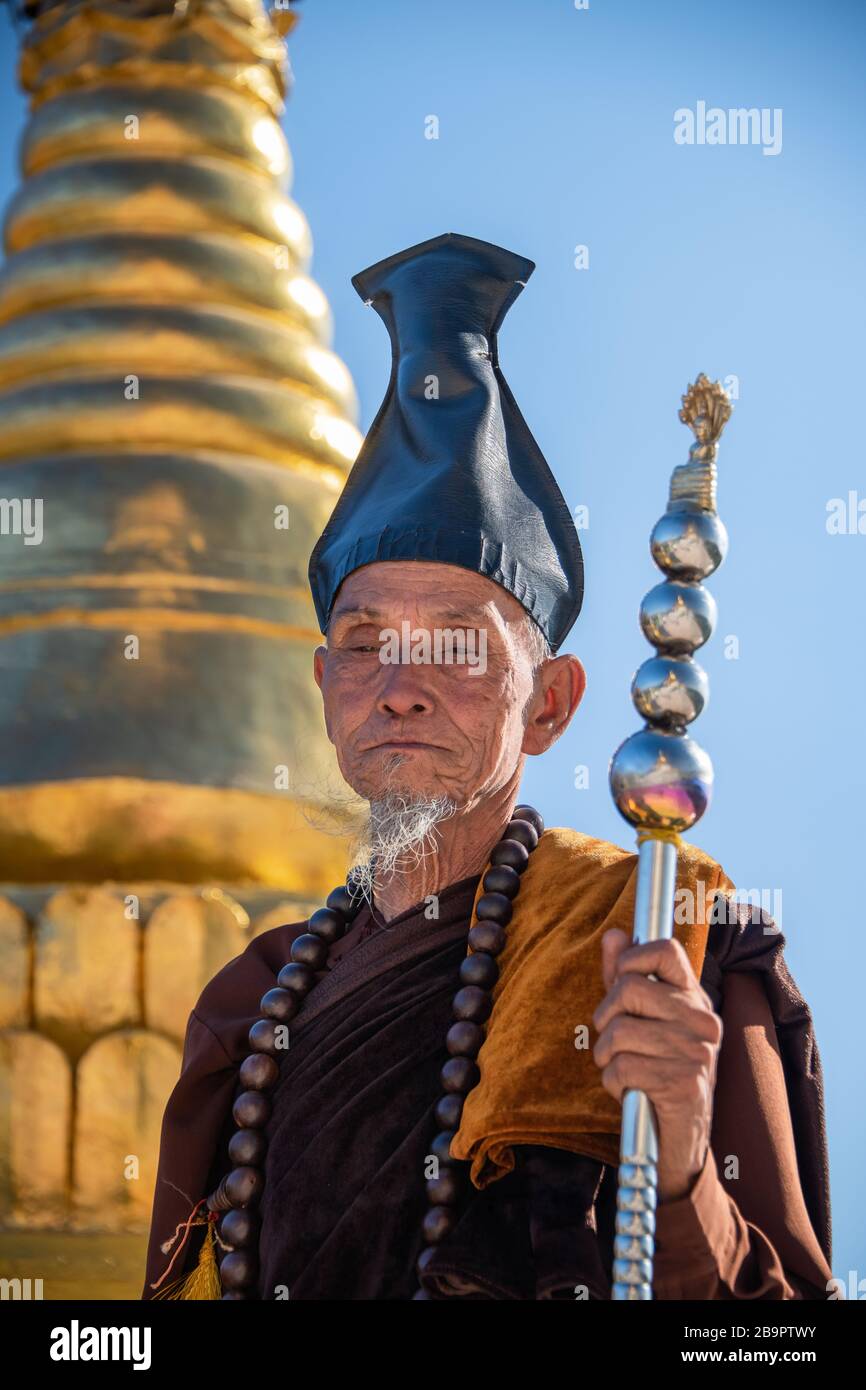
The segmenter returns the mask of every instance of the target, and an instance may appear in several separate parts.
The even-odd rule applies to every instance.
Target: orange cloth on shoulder
[[[591,1018],[606,993],[602,976],[601,936],[615,926],[632,937],[638,855],[565,827],[545,830],[525,870],[507,933],[506,947],[498,959],[501,974],[493,991],[494,1007],[478,1057],[481,1079],[465,1100],[460,1127],[450,1145],[453,1157],[470,1162],[473,1185],[482,1188],[514,1169],[513,1144],[543,1144],[618,1164],[621,1109],[604,1087],[591,1051],[598,1037]],[[714,893],[735,888],[716,861],[685,842],[679,851],[674,934],[685,949],[697,977],[701,975]],[[483,890],[479,882],[471,921]]]

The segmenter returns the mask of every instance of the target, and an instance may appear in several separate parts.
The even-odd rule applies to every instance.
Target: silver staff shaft
[[[657,1183],[658,1135],[653,1107],[646,1094],[638,1090],[628,1090],[623,1097],[622,1120],[615,1231],[612,1298],[618,1301],[651,1299]],[[639,849],[633,940],[638,944],[669,938],[672,930],[677,858],[675,844],[660,840],[646,840]]]
[[[672,937],[678,836],[698,822],[709,802],[714,772],[708,756],[684,731],[706,705],[709,693],[706,675],[693,659],[693,653],[709,639],[715,622],[715,603],[701,581],[714,572],[726,554],[727,535],[716,513],[716,454],[718,440],[732,409],[722,386],[701,375],[684,396],[680,417],[696,434],[687,463],[673,471],[667,510],[651,533],[651,553],[666,578],[644,597],[640,613],[642,631],[657,652],[634,673],[631,699],[646,722],[643,729],[623,742],[611,761],[610,785],[618,810],[640,834],[633,939],[636,945]],[[659,1135],[651,1101],[641,1090],[628,1090],[623,1099],[613,1270],[612,1298],[616,1301],[651,1300],[652,1294]]]

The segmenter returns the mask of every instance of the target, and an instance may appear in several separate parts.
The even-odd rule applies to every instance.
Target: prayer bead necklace
[[[309,917],[308,930],[293,941],[290,961],[279,972],[276,985],[260,999],[261,1018],[249,1030],[250,1053],[239,1067],[241,1090],[231,1111],[238,1127],[227,1148],[233,1167],[206,1201],[212,1220],[221,1218],[219,1234],[223,1255],[219,1271],[223,1300],[246,1300],[256,1297],[260,1220],[257,1211],[265,1186],[263,1167],[267,1145],[264,1132],[272,1111],[269,1095],[281,1075],[277,1057],[284,1049],[282,1031],[299,1012],[306,996],[315,986],[315,974],[326,967],[330,947],[342,938],[363,905],[363,897],[351,880],[328,895],[326,906]],[[421,1276],[440,1245],[457,1224],[457,1206],[466,1189],[468,1163],[452,1159],[449,1146],[460,1124],[465,1098],[481,1079],[477,1059],[493,1007],[492,992],[500,975],[496,958],[502,951],[522,875],[545,827],[541,815],[528,805],[518,805],[504,835],[491,852],[468,941],[470,948],[459,969],[460,986],[452,1002],[453,1021],[444,1040],[449,1056],[440,1073],[444,1092],[433,1112],[439,1129],[429,1147],[440,1168],[439,1176],[427,1180],[428,1209],[421,1223],[425,1244],[415,1267]],[[412,1300],[429,1300],[432,1296],[420,1286]]]

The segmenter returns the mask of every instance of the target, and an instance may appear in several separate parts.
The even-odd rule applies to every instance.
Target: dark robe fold
[[[760,909],[740,902],[724,914],[724,920],[711,922],[705,962],[700,981],[719,1013],[724,998],[725,978],[734,974],[757,973],[766,993],[775,1026],[784,1072],[801,1186],[810,1220],[829,1264],[832,1252],[829,1168],[822,1067],[810,1011],[790,972],[783,953],[785,938],[770,917]]]
[[[420,1223],[426,1210],[425,1164],[437,1126],[433,1115],[455,987],[480,874],[439,894],[439,919],[430,921],[419,904],[381,928],[365,907],[292,1025],[290,1049],[282,1060],[270,1124],[260,1247],[259,1297],[310,1300],[411,1300],[419,1282],[414,1263],[424,1246]],[[609,1298],[616,1169],[596,1159],[528,1143],[515,1149],[515,1170],[479,1191],[468,1184],[457,1223],[424,1271],[422,1284],[432,1298],[501,1299]],[[208,984],[189,1022],[182,1075],[166,1109],[143,1298],[170,1259],[160,1248],[200,1197],[210,1192],[230,1166],[225,1149],[235,1128],[230,1111],[249,1028],[304,922],[265,932]],[[783,962],[781,933],[765,931],[766,920],[744,908],[729,924],[711,928],[702,983],[719,1010],[733,974],[758,971],[777,1024],[790,1112],[796,1123],[796,1163],[812,1223],[829,1261],[829,1206],[820,1065],[808,1011]],[[716,1297],[820,1297],[820,1260],[804,1258],[791,1273],[759,1231],[736,1276]],[[193,1267],[202,1228],[194,1231],[171,1277]],[[681,1216],[673,1213],[667,1229],[676,1233]],[[683,1250],[682,1266],[702,1259]]]
[[[469,891],[441,896],[439,921],[410,914],[360,943],[312,990],[291,1029],[291,1041],[273,1097],[273,1115],[269,1124],[260,1249],[260,1298],[274,1298],[277,1286],[286,1286],[292,1299],[410,1299],[418,1285],[413,1266],[422,1247],[421,1224],[426,1208],[424,1166],[436,1126],[430,1109],[441,1092],[442,1042],[452,1021],[451,1006],[460,965],[466,953],[467,922],[475,879]]]

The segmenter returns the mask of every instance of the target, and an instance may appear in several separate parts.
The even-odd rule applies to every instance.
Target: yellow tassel
[[[208,1229],[202,1244],[196,1268],[187,1275],[181,1277],[158,1292],[153,1297],[178,1300],[217,1300],[221,1298],[221,1284],[215,1255],[213,1221],[208,1221]]]

